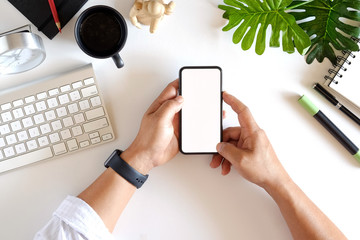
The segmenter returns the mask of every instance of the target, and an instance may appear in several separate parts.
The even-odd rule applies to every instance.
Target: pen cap
[[[360,163],[360,150],[354,155],[353,155],[356,160]]]
[[[310,100],[307,96],[303,95],[303,96],[299,98],[298,102],[313,116],[320,110],[310,101]]]

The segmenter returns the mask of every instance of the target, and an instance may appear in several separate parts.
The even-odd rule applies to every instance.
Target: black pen
[[[335,124],[323,113],[312,103],[310,99],[303,95],[298,101],[323,127],[332,135],[334,136],[339,143],[343,145],[354,158],[360,163],[360,150]]]
[[[330,93],[322,86],[318,83],[316,83],[313,87],[313,88],[326,98],[326,99],[339,109],[341,111],[354,121],[359,125],[360,125],[360,119],[347,108],[343,105]]]

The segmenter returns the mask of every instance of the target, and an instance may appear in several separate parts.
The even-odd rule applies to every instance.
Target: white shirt
[[[59,239],[64,240],[85,240],[89,239],[102,240],[112,240],[114,239],[112,235],[106,227],[99,215],[84,201],[76,197],[68,196],[53,214],[52,218],[35,236],[34,240],[43,240],[48,239],[55,240]]]

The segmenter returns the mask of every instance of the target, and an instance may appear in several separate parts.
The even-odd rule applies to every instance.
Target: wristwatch
[[[132,167],[124,160],[120,157],[120,155],[123,151],[116,149],[105,162],[104,164],[106,168],[110,167],[122,177],[137,188],[140,188],[148,178],[148,174],[144,175],[140,173]]]

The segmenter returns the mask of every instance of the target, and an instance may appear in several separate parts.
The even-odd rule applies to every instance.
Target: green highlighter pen
[[[311,102],[309,98],[304,95],[297,101],[319,122],[319,123],[337,139],[350,153],[359,163],[360,161],[360,151],[358,147],[338,128],[337,128],[335,124]]]

